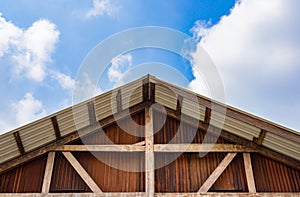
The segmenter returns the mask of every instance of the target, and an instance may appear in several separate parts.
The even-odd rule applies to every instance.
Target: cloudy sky
[[[149,73],[171,82],[176,82],[176,77],[168,78],[167,73],[143,63],[152,62],[157,62],[171,67],[185,78],[188,82],[177,84],[209,96],[201,72],[201,68],[196,69],[195,61],[201,56],[201,49],[206,50],[218,69],[225,89],[226,97],[226,103],[233,106],[299,131],[300,127],[300,27],[299,14],[300,0],[243,0],[239,1],[229,0],[182,0],[176,1],[168,0],[164,1],[112,0],[66,0],[53,2],[49,0],[21,0],[14,2],[7,0],[1,0],[0,5],[0,133],[4,132],[69,106],[72,104],[73,88],[79,68],[85,57],[97,44],[114,34],[127,29],[145,26],[159,26],[171,28],[182,32],[194,38],[198,43],[194,52],[190,54],[192,62],[184,61],[181,57],[161,50],[145,49],[130,52],[113,58],[106,72],[105,82],[100,81],[99,86],[93,88],[97,92],[102,92],[111,88],[119,82],[125,72],[144,64],[147,68],[140,69],[139,76]]]

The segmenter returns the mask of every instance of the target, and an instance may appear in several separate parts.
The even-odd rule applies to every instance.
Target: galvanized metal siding
[[[118,88],[112,91],[107,92],[96,97],[95,98],[94,103],[95,101],[95,107],[96,119],[99,120],[103,119],[117,112],[117,107],[116,98],[118,90],[120,90],[121,91],[122,109],[126,109],[137,104],[142,102],[143,101],[142,94],[142,80],[137,80],[132,82]]]
[[[248,140],[252,141],[253,139],[253,137],[258,137],[260,133],[260,129],[256,127],[241,121],[226,116],[225,118],[225,120],[223,115],[217,112],[213,111],[212,111],[211,115],[211,119],[210,124],[217,126],[221,125],[222,127],[222,121],[224,121],[223,129],[229,132],[242,137]]]
[[[0,136],[0,162],[9,159],[13,158],[19,155],[20,154],[16,142],[14,138],[14,135],[10,132],[9,132]]]
[[[281,137],[271,133],[267,132],[262,144],[263,145],[278,152],[282,153],[298,160],[300,160],[300,144],[287,140]]]
[[[252,154],[251,157],[254,176],[256,187],[258,192],[300,192],[300,171],[287,166],[281,163],[260,155],[258,154]]]
[[[42,157],[36,159],[23,165],[11,170],[4,173],[0,175],[0,193],[12,193],[37,192],[41,192],[42,183],[43,179],[46,161],[46,156],[42,156]]]

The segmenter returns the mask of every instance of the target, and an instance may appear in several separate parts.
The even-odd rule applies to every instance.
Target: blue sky
[[[182,32],[194,37],[198,42],[196,50],[191,56],[196,62],[202,47],[206,50],[216,65],[221,76],[225,90],[227,103],[233,106],[276,122],[296,130],[300,131],[300,93],[299,89],[300,61],[300,25],[298,20],[300,15],[297,9],[300,5],[298,0],[275,0],[271,2],[256,0],[244,0],[240,1],[222,0],[139,1],[135,0],[88,0],[84,1],[72,0],[56,1],[20,0],[16,3],[8,0],[2,0],[0,4],[0,101],[0,133],[16,127],[71,105],[72,101],[72,92],[78,70],[86,55],[100,42],[114,34],[127,29],[145,26],[159,26],[171,28]],[[208,93],[200,74],[195,71],[195,65],[174,54],[162,50],[146,49],[140,49],[123,55],[113,60],[111,66],[107,71],[106,83],[100,84],[99,92],[104,91],[112,87],[119,78],[121,74],[141,64],[154,61],[173,67],[187,79],[187,83],[178,83],[202,94]]]

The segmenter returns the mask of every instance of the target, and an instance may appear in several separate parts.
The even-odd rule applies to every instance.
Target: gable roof
[[[101,126],[94,122],[102,122],[102,126],[115,121],[112,115],[115,114],[120,118],[128,113],[119,113],[123,110],[136,107],[151,102],[155,102],[164,106],[169,110],[170,114],[176,116],[176,111],[178,111],[178,103],[181,99],[182,110],[181,113],[188,118],[198,117],[200,128],[207,129],[206,116],[213,103],[220,108],[215,108],[210,113],[210,124],[217,128],[222,111],[221,108],[226,107],[226,118],[222,129],[230,135],[239,137],[231,139],[234,141],[239,138],[244,144],[254,146],[264,153],[272,155],[275,160],[279,152],[282,158],[281,161],[286,161],[292,163],[293,167],[300,169],[300,134],[297,132],[227,105],[222,104],[200,95],[196,96],[197,102],[191,98],[195,93],[160,80],[152,76],[148,75],[115,89],[99,95],[93,98],[45,117],[26,125],[0,135],[0,172],[18,164],[18,162],[12,162],[20,157],[22,162],[28,160],[36,156],[47,152],[57,145],[66,143],[75,139],[79,138],[79,131],[81,136],[90,133]],[[76,115],[76,125],[74,119],[73,114],[80,114],[79,119]],[[171,89],[176,90],[176,95],[171,90]]]

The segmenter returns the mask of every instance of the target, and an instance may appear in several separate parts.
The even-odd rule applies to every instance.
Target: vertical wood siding
[[[300,192],[300,171],[292,168],[279,162],[273,160],[258,154],[252,154],[252,165],[254,173],[254,177],[257,191],[260,192],[270,192],[268,191],[277,192]]]
[[[42,187],[42,184],[44,173],[46,161],[46,156],[42,156],[34,160],[15,168],[0,175],[0,192],[11,193],[33,192],[40,192]]]

